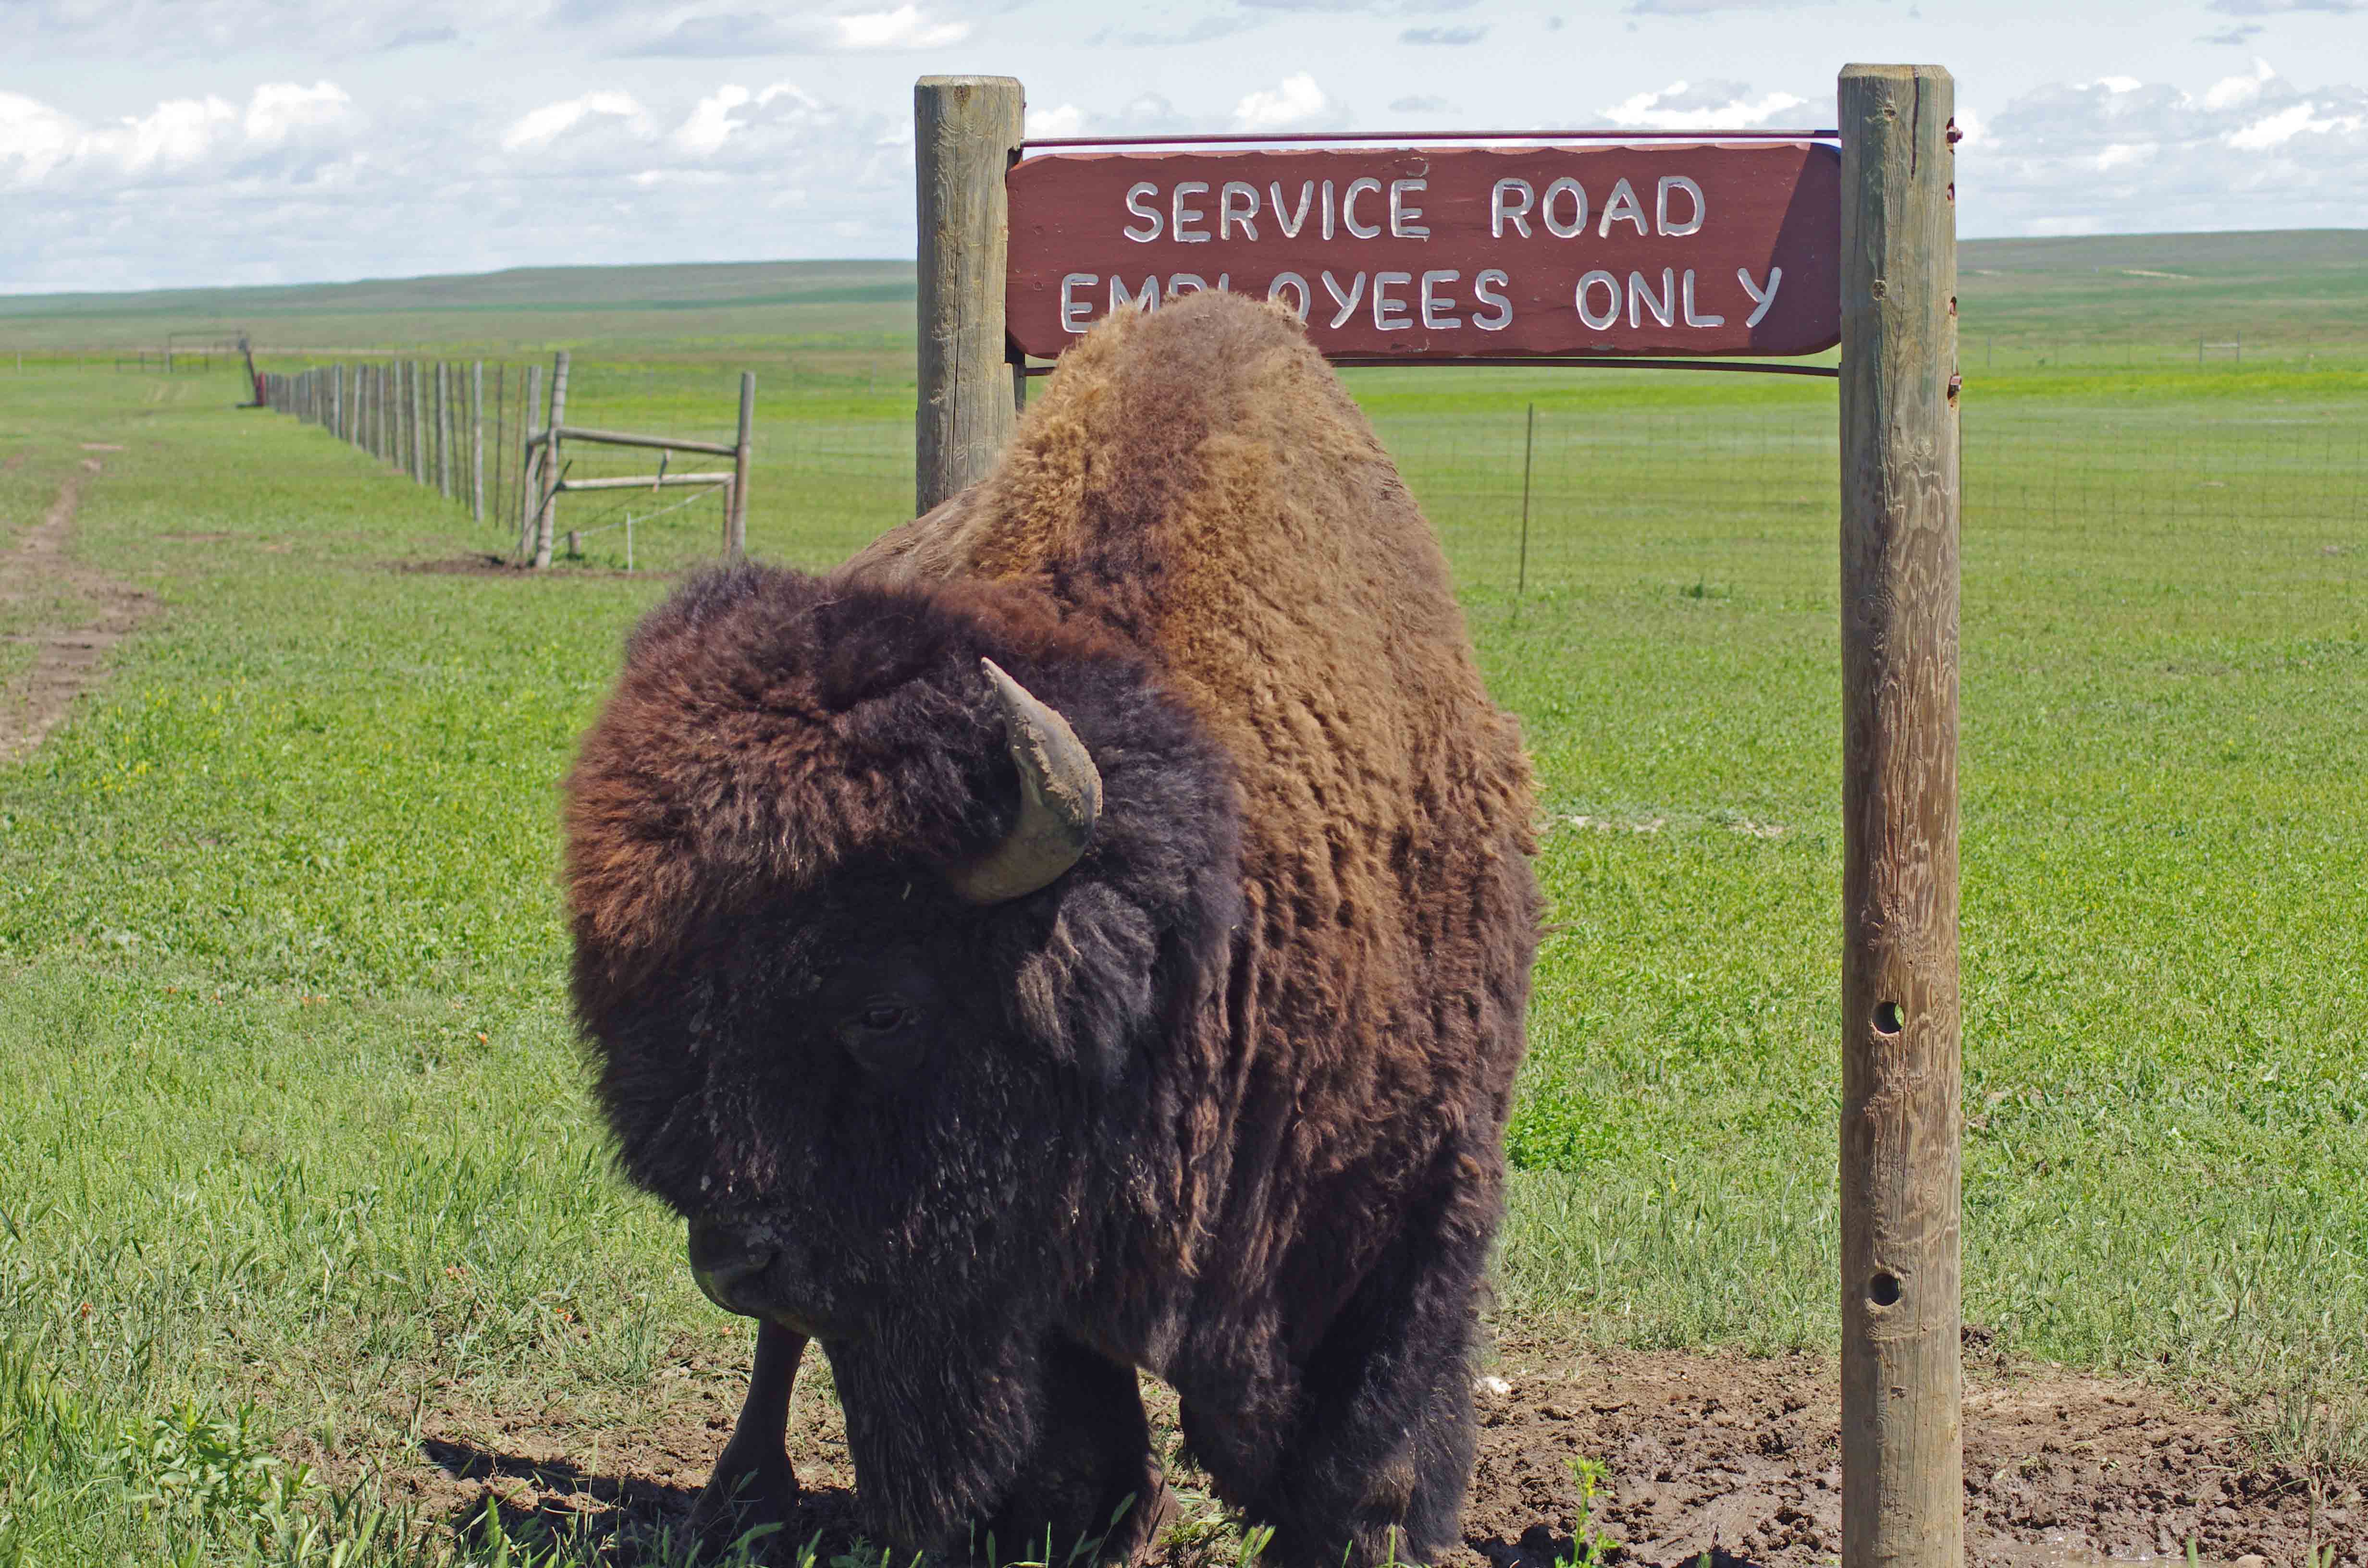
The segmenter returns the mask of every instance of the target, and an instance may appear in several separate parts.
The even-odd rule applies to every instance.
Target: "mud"
[[[1625,1542],[1601,1561],[1625,1568],[1692,1568],[1707,1552],[1713,1568],[1803,1568],[1836,1562],[1840,1548],[1838,1402],[1834,1368],[1816,1358],[1590,1352],[1548,1336],[1507,1328],[1479,1387],[1482,1428],[1463,1547],[1441,1560],[1449,1568],[1551,1568],[1580,1560],[1588,1539]],[[2350,1482],[2314,1482],[2262,1460],[2244,1439],[2233,1410],[2188,1403],[2148,1385],[2032,1365],[1973,1373],[1965,1404],[1966,1562],[1985,1568],[2068,1568],[2089,1564],[2185,1561],[2190,1542],[2207,1564],[2259,1554],[2267,1568],[2300,1565],[2314,1546],[2348,1568],[2368,1568],[2368,1502]],[[692,1351],[662,1371],[639,1420],[560,1408],[508,1413],[455,1406],[426,1421],[412,1461],[389,1478],[403,1499],[463,1527],[490,1506],[515,1529],[536,1517],[588,1528],[619,1564],[635,1563],[680,1522],[730,1429],[746,1370],[745,1339],[735,1353]],[[810,1357],[793,1411],[791,1456],[805,1494],[781,1540],[801,1546],[818,1533],[825,1562],[854,1531],[853,1479],[825,1369]],[[1235,1561],[1238,1547],[1200,1476],[1175,1456],[1174,1401],[1145,1384],[1183,1507],[1153,1562],[1156,1568],[1208,1568]],[[1580,1460],[1601,1468],[1591,1506],[1583,1500]]]
[[[41,522],[28,531],[0,570],[0,608],[43,602],[58,607],[29,630],[9,636],[9,642],[33,644],[35,655],[29,669],[0,688],[0,766],[17,762],[35,749],[70,709],[75,699],[103,677],[106,654],[156,609],[155,595],[118,582],[75,559],[71,550],[76,512],[85,483],[103,471],[99,460],[86,457],[67,476]]]

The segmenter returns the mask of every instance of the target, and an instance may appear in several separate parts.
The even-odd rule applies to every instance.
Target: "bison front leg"
[[[1174,1511],[1152,1442],[1134,1371],[1082,1346],[1055,1338],[1042,1353],[1043,1404],[1035,1448],[985,1527],[998,1561],[1132,1564],[1145,1556]],[[984,1554],[985,1537],[975,1546]]]
[[[807,1337],[769,1322],[760,1324],[751,1382],[734,1430],[693,1509],[693,1525],[702,1533],[727,1526],[741,1529],[784,1519],[797,1494],[797,1484],[786,1454],[787,1419],[793,1383]]]

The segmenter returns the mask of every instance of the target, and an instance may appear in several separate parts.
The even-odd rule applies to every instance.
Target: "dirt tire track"
[[[0,767],[25,758],[69,711],[74,699],[103,678],[105,655],[156,610],[154,594],[120,583],[74,558],[71,551],[75,518],[85,483],[103,469],[99,460],[86,457],[66,478],[41,522],[28,531],[8,560],[0,607],[63,592],[80,602],[89,619],[75,626],[41,628],[8,638],[11,642],[33,644],[37,651],[32,668],[0,689]]]

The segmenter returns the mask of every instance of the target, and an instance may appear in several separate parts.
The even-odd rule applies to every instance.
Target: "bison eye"
[[[901,1082],[916,1070],[929,1053],[938,1021],[939,994],[934,978],[914,954],[895,950],[848,963],[826,982],[820,1001],[824,1025],[853,1063],[876,1079],[892,1084]]]

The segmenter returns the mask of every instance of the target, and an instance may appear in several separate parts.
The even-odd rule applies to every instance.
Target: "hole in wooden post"
[[[1902,1025],[1901,1015],[1898,1005],[1894,1002],[1884,1002],[1877,1005],[1873,1013],[1873,1027],[1878,1033],[1886,1037],[1895,1036],[1899,1032]]]
[[[1896,1305],[1902,1298],[1902,1286],[1897,1277],[1887,1271],[1879,1271],[1873,1276],[1868,1288],[1868,1299],[1874,1306],[1886,1307]]]

